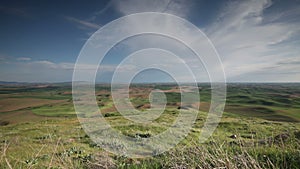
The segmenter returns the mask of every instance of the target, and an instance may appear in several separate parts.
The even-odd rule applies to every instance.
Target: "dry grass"
[[[201,145],[183,148],[184,149],[178,149],[174,151],[167,153],[167,162],[163,168],[172,168],[177,169],[182,168],[190,168],[209,169],[213,168],[239,169],[241,168],[246,169],[260,169],[264,168],[258,161],[258,160],[251,156],[246,150],[241,147],[242,151],[234,155],[228,152],[228,149],[223,147],[223,144],[213,144],[209,147]]]

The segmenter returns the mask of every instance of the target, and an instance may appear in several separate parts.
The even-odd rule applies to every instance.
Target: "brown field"
[[[14,111],[22,109],[28,108],[45,105],[47,104],[51,104],[63,102],[66,100],[54,100],[44,99],[26,98],[7,98],[5,99],[0,100],[0,113],[5,112]]]
[[[55,118],[53,117],[47,117],[36,115],[31,111],[29,110],[19,110],[21,111],[12,112],[2,113],[0,117],[0,123],[7,122],[10,124],[14,124],[24,122],[35,122],[43,120],[48,120],[46,119]]]

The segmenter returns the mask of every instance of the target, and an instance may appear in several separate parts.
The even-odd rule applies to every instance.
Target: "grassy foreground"
[[[77,119],[72,105],[71,88],[67,85],[29,86],[1,86],[0,109],[0,168],[300,168],[300,105],[300,84],[230,84],[228,88],[228,96],[227,105],[221,121],[213,136],[202,145],[197,142],[209,108],[210,90],[208,85],[200,86],[199,90],[201,94],[201,105],[197,119],[189,135],[170,151],[150,158],[132,159],[125,156],[117,156],[104,151],[101,147],[93,142],[85,133]],[[149,108],[148,97],[149,91],[154,88],[165,89],[168,100],[167,108],[163,114],[150,125],[135,124],[122,117],[115,109],[112,103],[108,86],[98,85],[97,90],[97,99],[105,119],[117,130],[130,137],[151,137],[163,131],[177,118],[180,99],[175,85],[142,85],[132,86],[131,100],[136,108],[142,110]]]

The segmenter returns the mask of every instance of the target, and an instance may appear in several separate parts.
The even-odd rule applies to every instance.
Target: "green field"
[[[202,144],[197,143],[209,109],[210,99],[210,84],[199,84],[200,100],[200,109],[195,123],[189,135],[170,151],[148,158],[133,159],[125,156],[118,156],[104,151],[101,146],[94,143],[84,131],[78,121],[74,109],[70,84],[58,84],[36,85],[31,84],[17,85],[0,85],[0,168],[300,168],[300,83],[270,84],[233,83],[227,85],[227,97],[225,110],[222,119],[212,137]],[[143,111],[149,108],[149,92],[153,89],[158,89],[166,91],[167,104],[166,109],[161,115],[150,124],[138,124],[124,118],[113,106],[109,85],[100,85],[96,86],[96,94],[99,107],[105,119],[113,128],[130,137],[152,137],[166,130],[176,120],[180,108],[181,96],[176,89],[176,84],[131,84],[130,99],[135,108]]]

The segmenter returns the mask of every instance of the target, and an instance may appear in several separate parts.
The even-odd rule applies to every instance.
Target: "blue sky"
[[[160,12],[173,14],[186,19],[201,29],[213,43],[221,58],[224,68],[227,81],[232,82],[300,82],[300,0],[284,0],[214,1],[188,0],[131,0],[91,1],[87,2],[81,1],[2,1],[0,3],[0,19],[1,23],[0,30],[0,81],[39,82],[60,82],[71,81],[74,65],[81,49],[90,36],[104,25],[122,16],[139,12]],[[135,37],[120,44],[111,50],[104,60],[104,66],[98,71],[97,82],[109,82],[113,73],[114,67],[132,51],[128,49],[128,45],[138,42],[148,42],[139,44],[146,46],[155,40],[167,44],[175,43],[160,37],[144,37]],[[140,75],[141,81],[168,81],[172,79],[162,72],[152,71],[147,71]],[[133,28],[138,25],[132,24]]]

